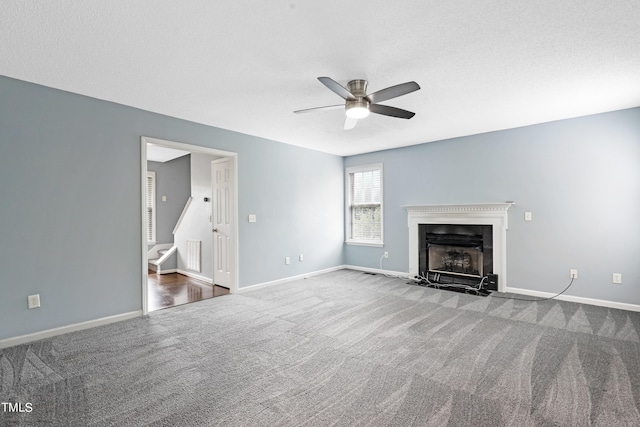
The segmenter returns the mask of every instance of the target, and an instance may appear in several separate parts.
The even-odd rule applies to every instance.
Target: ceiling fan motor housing
[[[367,82],[366,80],[356,79],[357,80],[353,80],[348,83],[348,88],[349,92],[357,98],[360,97],[365,97],[366,95]]]

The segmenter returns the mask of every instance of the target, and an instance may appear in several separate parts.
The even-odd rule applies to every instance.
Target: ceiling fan
[[[329,77],[318,77],[318,80],[335,93],[345,100],[344,104],[333,105],[300,110],[294,111],[294,113],[302,113],[341,108],[345,108],[346,114],[346,118],[344,126],[344,130],[353,129],[359,119],[367,117],[370,112],[383,115],[405,119],[409,119],[413,117],[415,113],[405,110],[389,106],[377,104],[378,103],[410,93],[420,89],[420,86],[414,81],[404,83],[389,87],[367,95],[366,93],[367,85],[367,81],[361,79],[353,80],[348,83],[346,88]]]

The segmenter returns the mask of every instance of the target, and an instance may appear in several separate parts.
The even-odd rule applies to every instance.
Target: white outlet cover
[[[29,309],[36,308],[40,307],[40,299],[39,294],[34,294],[36,295],[32,295],[28,296],[28,307]]]
[[[525,221],[532,221],[532,212],[525,212],[524,217]]]
[[[614,284],[621,284],[622,282],[622,274],[618,273],[613,273],[613,277],[612,280]]]
[[[257,220],[257,218],[255,214],[249,214],[248,218],[248,222],[253,223],[255,223]]]

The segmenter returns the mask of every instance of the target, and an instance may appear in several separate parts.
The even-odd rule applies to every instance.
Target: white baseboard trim
[[[238,293],[250,291],[259,288],[281,284],[293,281],[307,278],[331,272],[340,270],[345,268],[345,266],[341,265],[338,266],[316,271],[295,276],[292,276],[285,278],[267,282],[259,283],[242,287],[238,289]]]
[[[184,270],[178,269],[177,268],[176,272],[183,275],[202,281],[209,283],[209,284],[213,285],[213,279],[190,272]]]
[[[174,273],[178,273],[178,270],[176,269],[167,269],[165,270],[161,270],[156,272],[156,273],[161,275]]]
[[[590,298],[567,295],[560,295],[554,298],[555,299],[565,301],[612,308],[625,310],[629,311],[640,312],[640,305],[610,301]],[[549,298],[557,294],[510,287],[506,287],[504,292],[509,292],[524,295],[545,298]]]
[[[343,268],[352,270],[384,275],[392,276],[409,279],[409,272],[402,272],[373,268],[357,266],[349,265],[344,265]]]
[[[56,336],[68,333],[82,330],[104,325],[130,319],[142,316],[142,310],[130,312],[101,318],[64,326],[38,332],[0,340],[0,349],[10,347]]]

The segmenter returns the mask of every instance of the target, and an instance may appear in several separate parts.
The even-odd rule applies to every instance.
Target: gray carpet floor
[[[406,280],[343,270],[311,278],[226,296],[153,313],[146,318],[134,319],[15,347],[0,350],[0,401],[32,403],[31,413],[0,412],[0,425],[157,426],[328,426],[610,426],[640,426],[640,313],[559,301],[527,302],[467,295],[406,284]]]

